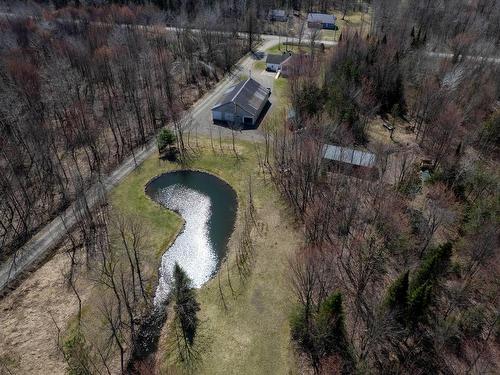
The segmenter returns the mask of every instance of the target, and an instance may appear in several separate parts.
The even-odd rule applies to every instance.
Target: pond
[[[237,194],[227,183],[213,175],[204,172],[187,170],[181,170],[163,174],[152,180],[146,187],[146,194],[161,205],[180,214],[185,222],[183,230],[163,255],[159,272],[159,281],[155,297],[155,306],[166,300],[168,294],[171,276],[173,268],[176,262],[183,268],[191,279],[194,287],[200,287],[215,275],[226,253],[228,241],[234,228],[237,209]]]

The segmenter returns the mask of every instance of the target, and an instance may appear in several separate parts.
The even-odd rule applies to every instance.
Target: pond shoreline
[[[133,344],[133,350],[128,365],[129,371],[134,371],[137,365],[152,358],[158,350],[158,342],[164,325],[167,320],[167,311],[171,296],[167,295],[166,298],[157,305],[154,302],[151,309],[141,320],[138,334]],[[224,184],[226,188],[231,190],[234,196],[234,217],[230,232],[225,244],[225,252],[229,250],[229,242],[233,236],[239,216],[240,201],[240,197],[235,189],[226,180],[215,174],[205,170],[180,168],[176,169],[168,170],[153,177],[144,185],[143,191],[147,198],[163,209],[169,210],[177,214],[182,219],[183,224],[168,246],[163,250],[158,271],[156,286],[158,287],[162,276],[161,269],[163,262],[163,256],[168,252],[178,239],[186,230],[186,221],[179,210],[167,206],[154,199],[152,195],[148,193],[148,190],[155,181],[170,174],[194,172],[204,174],[216,179],[220,182]],[[224,262],[227,262],[227,252],[223,257],[218,260],[218,265],[207,281],[216,276]],[[156,292],[154,297],[156,300]]]

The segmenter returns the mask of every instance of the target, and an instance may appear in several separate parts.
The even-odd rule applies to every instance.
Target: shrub
[[[67,371],[69,375],[91,375],[90,367],[89,348],[84,335],[79,326],[74,327],[76,328],[71,329],[69,335],[63,343],[63,354],[68,367]]]
[[[167,149],[172,147],[176,141],[176,137],[174,133],[170,130],[165,128],[163,128],[158,135],[157,139],[158,149],[160,153],[162,153]]]
[[[462,331],[464,335],[474,338],[478,338],[481,334],[483,330],[485,323],[485,315],[483,309],[480,307],[473,307],[465,310],[461,317],[459,321],[459,326]]]

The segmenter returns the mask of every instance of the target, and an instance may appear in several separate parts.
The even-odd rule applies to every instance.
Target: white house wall
[[[267,63],[267,69],[272,71],[276,71],[280,68],[280,64],[275,64]]]
[[[212,110],[212,115],[214,120],[221,120],[230,122],[235,120],[235,115],[239,122],[243,122],[243,117],[252,117],[255,122],[255,118],[250,114],[238,106],[233,103],[228,103],[216,108],[216,110]],[[215,112],[219,112],[221,114],[220,118],[213,117]]]

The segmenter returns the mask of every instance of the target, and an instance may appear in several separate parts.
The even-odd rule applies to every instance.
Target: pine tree
[[[413,325],[421,321],[424,321],[426,316],[427,311],[432,301],[432,294],[433,284],[429,283],[425,283],[411,291],[408,299],[407,316],[409,323]]]
[[[176,263],[173,272],[173,278],[174,280],[172,294],[176,303],[174,309],[182,332],[185,343],[192,347],[198,325],[197,313],[200,309],[199,304],[196,300],[194,288],[191,287],[191,281],[183,269]]]
[[[291,325],[292,337],[308,356],[314,368],[319,371],[321,361],[326,357],[337,354],[341,361],[344,373],[351,373],[353,360],[346,337],[346,332],[343,307],[342,306],[342,294],[337,292],[332,294],[317,307],[317,312],[313,315],[311,319],[307,319],[303,308],[298,309],[292,316],[290,321]]]
[[[450,242],[446,242],[446,243],[430,250],[429,254],[424,259],[422,264],[416,272],[412,279],[411,287],[410,288],[412,292],[427,283],[433,283],[447,271],[452,253],[452,246]]]
[[[347,350],[347,345],[345,337],[345,328],[344,315],[342,305],[342,294],[337,292],[330,295],[321,305],[316,319],[316,323],[320,344],[325,354],[338,353],[343,353]]]
[[[447,271],[449,265],[452,252],[452,246],[450,241],[431,250],[415,273],[410,284],[406,313],[408,321],[412,325],[425,320],[429,308],[432,302],[433,295],[435,292],[437,282]]]
[[[392,311],[398,314],[403,313],[406,309],[408,301],[409,275],[410,272],[406,271],[399,276],[391,285],[388,290],[385,302],[386,306]]]

